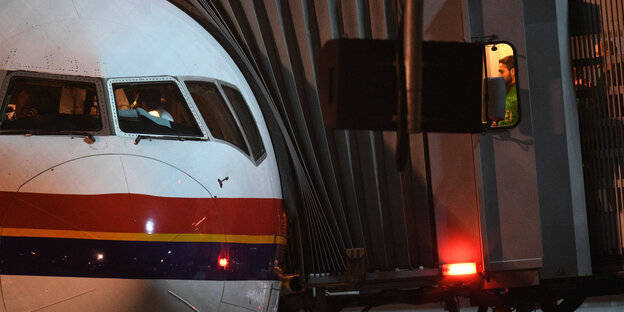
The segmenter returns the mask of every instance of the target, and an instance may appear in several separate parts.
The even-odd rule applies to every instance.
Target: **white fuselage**
[[[279,176],[273,148],[258,103],[242,74],[228,54],[206,30],[167,1],[114,0],[4,1],[0,1],[0,81],[1,85],[0,165],[0,278],[3,302],[0,311],[247,311],[276,311],[280,285],[273,267],[285,242],[284,214]],[[165,82],[169,89],[161,88],[162,103],[173,102],[174,97],[163,92],[174,89],[179,114],[194,132],[175,134],[177,123],[140,115],[140,109],[123,107],[114,90],[124,90],[131,105],[131,89],[162,87]],[[61,106],[65,90],[80,88],[85,107],[77,117],[57,112],[32,116],[20,111],[20,83],[26,83],[36,95],[58,89]],[[201,105],[197,92],[203,92],[204,85],[215,89],[234,117],[232,125],[242,136],[238,141],[216,132]],[[43,118],[78,118],[101,121],[100,129],[47,129]],[[250,125],[235,107],[229,91],[240,94],[251,114],[262,150],[253,146]],[[166,132],[142,132],[139,122],[157,128],[167,124]],[[200,83],[193,90],[189,83]]]

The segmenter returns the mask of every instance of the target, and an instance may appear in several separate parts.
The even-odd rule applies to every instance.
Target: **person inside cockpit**
[[[23,87],[16,90],[15,101],[15,119],[30,118],[34,117],[38,114],[37,105],[36,95],[34,91],[30,88],[25,85]]]
[[[71,86],[65,86],[61,88],[61,92],[59,108],[59,113],[62,114],[83,115],[85,106],[85,101],[87,97],[87,90],[83,88]]]
[[[132,108],[127,96],[123,88],[115,88],[114,93],[117,109],[122,110],[128,110]]]
[[[160,90],[158,89],[144,89],[139,92],[138,100],[137,101],[139,106],[147,111],[150,115],[168,120],[173,122],[174,120],[171,114],[165,110],[164,105],[161,99]]]

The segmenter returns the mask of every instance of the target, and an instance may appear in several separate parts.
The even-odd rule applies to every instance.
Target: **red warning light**
[[[228,263],[229,263],[227,258],[219,258],[218,262],[220,267],[224,268],[227,267]]]
[[[442,271],[443,275],[448,276],[466,275],[470,274],[474,274],[477,272],[476,269],[476,263],[457,263],[453,264],[444,264],[442,267]]]

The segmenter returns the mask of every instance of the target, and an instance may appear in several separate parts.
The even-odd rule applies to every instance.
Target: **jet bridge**
[[[318,83],[319,53],[326,42],[335,38],[399,39],[405,1],[275,1],[169,0],[203,23],[230,51],[251,83],[267,118],[279,160],[286,205],[290,219],[289,256],[284,264],[285,274],[298,274],[299,286],[346,295],[373,289],[417,288],[421,290],[441,282],[443,265],[469,260],[478,266],[480,287],[495,289],[542,285],[548,290],[531,295],[544,301],[552,283],[592,275],[592,259],[618,264],[621,257],[620,220],[615,208],[604,208],[620,199],[619,178],[601,182],[600,175],[616,170],[619,157],[609,151],[617,149],[618,127],[601,117],[614,119],[618,98],[594,110],[591,118],[576,112],[570,72],[566,62],[570,60],[569,40],[572,35],[574,77],[578,83],[581,72],[594,77],[595,62],[621,63],[621,51],[608,58],[591,55],[591,46],[607,36],[621,48],[621,17],[622,6],[601,1],[530,1],[504,2],[491,0],[471,1],[423,1],[423,40],[490,43],[505,40],[515,48],[520,120],[518,126],[480,134],[436,133],[413,133],[408,136],[410,154],[405,171],[397,171],[397,134],[392,131],[350,130],[327,130],[322,115]],[[598,92],[596,88],[583,89],[576,83],[582,109],[592,109],[582,95]],[[607,141],[600,139],[602,130],[583,130],[603,122],[611,131]],[[425,300],[411,292],[405,296],[396,295],[404,300]],[[568,29],[568,12],[581,24]],[[588,235],[585,194],[591,211]],[[449,93],[461,87],[449,82]],[[593,162],[583,163],[590,154]],[[433,299],[445,300],[443,293]],[[582,161],[580,144],[584,144]]]

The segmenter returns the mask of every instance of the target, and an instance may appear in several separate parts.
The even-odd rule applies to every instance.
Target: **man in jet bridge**
[[[513,55],[509,55],[504,57],[499,60],[499,76],[505,78],[506,91],[505,119],[498,122],[498,126],[511,126],[516,124],[518,120],[518,116],[517,95],[516,90],[515,67]]]

